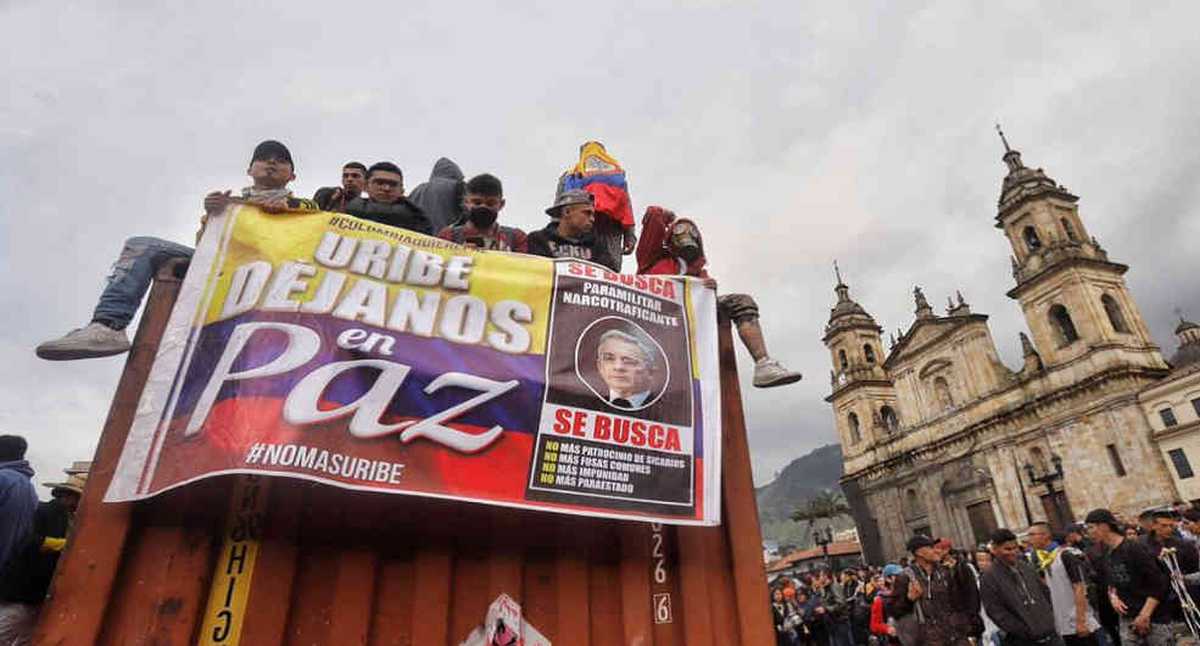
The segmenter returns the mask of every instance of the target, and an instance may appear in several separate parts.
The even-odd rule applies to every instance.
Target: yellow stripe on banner
[[[199,646],[239,646],[257,554],[260,546],[267,488],[263,479],[255,476],[240,476],[235,486],[222,549],[213,577],[209,600],[198,642]]]

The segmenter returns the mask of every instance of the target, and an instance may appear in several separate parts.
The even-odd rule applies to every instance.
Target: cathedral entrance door
[[[1047,521],[1054,532],[1062,532],[1070,524],[1074,522],[1074,515],[1064,491],[1053,491],[1040,497]]]
[[[990,501],[985,500],[966,507],[971,529],[976,545],[983,544],[991,540],[991,534],[997,529],[997,525],[992,505]]]

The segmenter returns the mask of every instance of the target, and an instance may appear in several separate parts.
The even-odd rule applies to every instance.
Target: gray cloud
[[[558,3],[357,5],[208,3],[106,6],[71,1],[54,4],[19,2],[0,5],[0,70],[7,84],[0,101],[0,370],[0,429],[29,435],[36,467],[47,477],[70,460],[90,457],[121,367],[119,358],[56,366],[33,357],[35,343],[84,323],[122,238],[143,233],[190,241],[206,190],[241,186],[249,148],[264,137],[285,139],[297,158],[300,193],[335,181],[342,161],[395,159],[415,186],[439,155],[451,155],[470,172],[493,171],[505,178],[510,224],[539,228],[556,178],[582,140],[599,137],[628,166],[636,209],[661,203],[700,221],[722,290],[753,292],[761,303],[773,353],[807,373],[800,385],[766,392],[748,388],[749,360],[740,354],[757,480],[763,481],[787,461],[834,438],[826,405],[828,358],[818,339],[833,300],[830,261],[839,258],[855,295],[889,331],[912,322],[911,286],[921,284],[935,303],[961,288],[976,310],[990,314],[1000,352],[1015,365],[1021,312],[1003,293],[1011,284],[1005,239],[991,224],[1003,168],[991,124],[1000,117],[1029,165],[1041,166],[1080,195],[1083,218],[1115,259],[1130,264],[1129,282],[1158,342],[1173,351],[1173,307],[1200,318],[1200,262],[1188,247],[1198,236],[1196,177],[1200,162],[1195,26],[1200,10],[1186,2],[1081,10],[1036,4],[938,2],[819,7],[799,3],[651,2],[618,11],[573,11]]]

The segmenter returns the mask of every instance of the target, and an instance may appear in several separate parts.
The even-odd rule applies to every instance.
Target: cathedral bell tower
[[[1003,159],[1008,168],[999,199],[996,227],[1003,230],[1012,248],[1012,271],[1016,285],[1007,295],[1020,303],[1040,356],[1048,367],[1069,362],[1094,351],[1113,349],[1122,355],[1122,361],[1156,369],[1166,367],[1141,314],[1127,289],[1123,276],[1129,267],[1112,261],[1094,237],[1090,236],[1077,208],[1078,198],[1039,169],[1025,167],[1019,151],[1012,149],[1000,131],[1005,150]]]
[[[859,304],[850,298],[849,287],[843,282],[835,264],[837,302],[833,308],[822,340],[829,349],[833,368],[831,372],[831,393],[825,400],[833,404],[836,426],[845,458],[851,459],[899,428],[894,385],[883,368],[884,354],[881,335],[882,329]]]

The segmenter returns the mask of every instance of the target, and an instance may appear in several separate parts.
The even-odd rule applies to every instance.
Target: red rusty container
[[[228,644],[251,645],[458,645],[484,617],[488,605],[502,592],[521,604],[525,618],[557,646],[773,644],[756,507],[730,325],[722,319],[719,334],[723,427],[723,525],[713,528],[664,526],[568,516],[398,495],[360,493],[289,479],[255,479],[263,510],[256,557],[251,565],[226,543],[227,519],[235,491],[244,496],[247,478],[214,478],[138,503],[102,503],[180,284],[164,270],[155,283],[104,428],[67,551],[61,561],[33,643],[58,646]],[[219,634],[225,616],[205,624],[211,594],[219,605],[238,606],[234,588],[241,597],[240,634]]]

